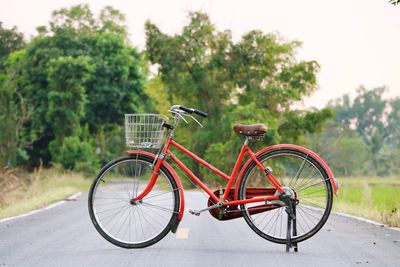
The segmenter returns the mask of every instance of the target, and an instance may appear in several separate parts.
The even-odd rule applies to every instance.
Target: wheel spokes
[[[167,177],[161,171],[154,187],[150,193],[140,201],[131,204],[130,200],[141,192],[146,186],[151,176],[152,170],[147,162],[136,160],[127,160],[115,165],[103,173],[102,177],[98,181],[93,194],[92,201],[93,212],[100,228],[111,238],[120,242],[131,244],[138,244],[153,239],[166,229],[172,216],[177,213],[174,209],[176,203],[175,198],[178,188],[173,188]]]
[[[301,237],[312,231],[320,226],[328,206],[328,200],[329,194],[327,186],[328,180],[311,160],[309,154],[303,154],[287,153],[281,152],[266,158],[261,162],[267,167],[272,167],[274,176],[281,182],[281,185],[293,191],[298,202],[296,209],[297,237]],[[288,216],[285,210],[285,204],[280,201],[275,201],[283,207],[277,209],[263,212],[253,215],[248,211],[254,206],[260,203],[253,204],[253,203],[244,205],[248,217],[251,223],[261,232],[269,237],[284,240],[286,239],[286,231]],[[245,188],[250,188],[254,187],[263,188],[269,188],[273,187],[262,172],[258,168],[254,168],[248,175],[245,182]],[[244,198],[248,198],[245,193],[244,191]]]

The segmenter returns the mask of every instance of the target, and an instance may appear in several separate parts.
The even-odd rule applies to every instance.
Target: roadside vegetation
[[[0,170],[0,218],[13,216],[24,213],[29,211],[43,208],[55,202],[63,199],[75,193],[82,191],[87,191],[91,181],[79,173],[62,170],[56,167],[51,169],[45,169],[39,168],[33,172],[24,171],[20,169],[6,170]]]
[[[339,196],[335,200],[333,208],[337,211],[362,217],[383,223],[395,227],[400,227],[400,179],[358,177],[360,178],[347,178],[339,179],[341,188],[340,187]]]
[[[226,170],[234,164],[235,158],[221,155],[237,155],[243,140],[230,129],[234,123],[265,123],[270,129],[263,140],[252,144],[253,150],[278,143],[293,143],[307,147],[322,155],[337,177],[367,177],[343,179],[336,209],[394,225],[399,225],[396,202],[388,202],[390,198],[398,202],[398,180],[392,178],[400,176],[400,98],[386,99],[386,87],[368,88],[360,86],[354,99],[347,95],[332,101],[323,109],[299,109],[297,104],[318,89],[317,75],[320,65],[314,60],[297,60],[297,52],[301,47],[301,41],[287,39],[276,33],[267,33],[252,29],[235,41],[229,30],[219,31],[206,13],[190,12],[183,28],[176,34],[165,33],[152,21],[145,23],[146,46],[142,51],[130,43],[124,14],[111,7],[104,7],[96,17],[88,5],[78,5],[54,11],[48,24],[37,27],[37,33],[28,40],[15,27],[8,29],[0,22],[0,191],[0,217],[14,215],[63,198],[75,192],[88,190],[89,182],[84,176],[92,177],[107,162],[125,153],[123,121],[126,113],[165,113],[172,104],[180,104],[201,109],[210,114],[201,130],[193,123],[177,130],[176,138],[186,147],[222,170]],[[182,155],[181,160],[206,183],[215,184],[219,178]],[[379,186],[370,177],[383,177],[386,187]]]

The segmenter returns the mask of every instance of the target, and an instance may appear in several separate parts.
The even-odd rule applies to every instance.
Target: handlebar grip
[[[209,117],[207,116],[209,115],[205,112],[198,110],[196,110],[195,108],[194,113],[205,118]]]
[[[194,112],[194,109],[188,108],[184,106],[180,106],[179,109],[180,109],[191,114]]]
[[[190,108],[183,106],[181,106],[178,108],[186,112],[191,114],[194,113],[198,115],[206,118],[207,116],[208,118],[208,114],[205,112],[195,109]]]

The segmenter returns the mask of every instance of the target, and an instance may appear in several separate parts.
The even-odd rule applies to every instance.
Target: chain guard
[[[221,221],[234,219],[238,218],[243,217],[243,210],[239,209],[239,205],[227,205],[229,206],[224,206],[220,208],[209,209],[210,214],[216,219]],[[246,194],[247,198],[259,197],[272,196],[276,193],[276,188],[246,188]],[[249,208],[248,210],[251,215],[275,209],[282,206],[275,203],[268,204],[260,202],[260,205],[254,206]],[[234,201],[234,193],[235,189],[231,189],[228,194],[227,201]],[[215,204],[210,197],[208,200],[208,206],[211,206]],[[219,198],[220,196],[220,190],[217,190],[213,193]],[[222,192],[226,191],[223,188]]]

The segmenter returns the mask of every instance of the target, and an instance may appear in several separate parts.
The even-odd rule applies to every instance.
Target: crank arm
[[[219,208],[223,206],[223,203],[221,202],[219,202],[213,205],[198,211],[199,210],[194,210],[190,209],[189,212],[190,214],[198,216],[203,212],[206,211],[216,208]]]

